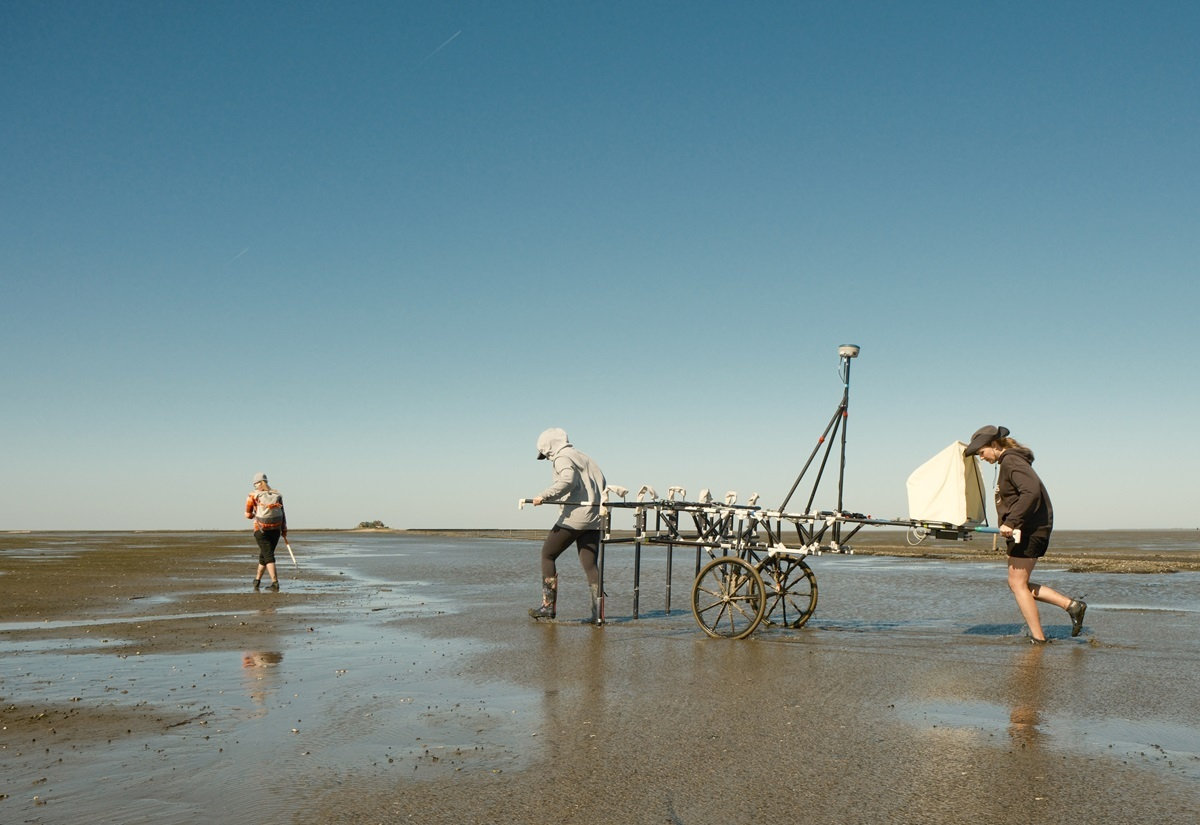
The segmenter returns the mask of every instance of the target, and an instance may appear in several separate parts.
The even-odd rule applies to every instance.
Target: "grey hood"
[[[537,440],[538,458],[552,460],[553,483],[537,497],[548,503],[557,503],[561,506],[558,524],[576,530],[598,529],[603,523],[601,508],[606,481],[602,470],[591,458],[571,445],[565,431],[559,427],[544,430]]]
[[[542,432],[537,439],[537,460],[553,459],[557,453],[566,447],[571,446],[568,436],[565,430],[561,428],[549,428]]]

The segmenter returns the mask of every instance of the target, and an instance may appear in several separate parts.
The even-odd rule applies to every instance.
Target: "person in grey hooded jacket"
[[[601,536],[602,518],[600,507],[606,482],[602,471],[592,459],[571,445],[566,432],[560,428],[551,428],[542,432],[537,439],[537,460],[550,460],[553,470],[553,483],[531,501],[536,506],[546,503],[560,503],[560,516],[545,538],[541,552],[542,604],[528,612],[535,619],[555,619],[558,585],[556,559],[573,543],[577,546],[579,558],[589,584],[593,624],[602,623],[600,583],[597,562]]]

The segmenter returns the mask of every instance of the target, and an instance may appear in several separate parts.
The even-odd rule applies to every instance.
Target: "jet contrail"
[[[249,248],[247,247],[242,250],[226,263],[231,263],[237,260],[248,252]]]
[[[461,34],[463,30],[459,30],[435,49],[421,61],[422,64],[430,59],[443,49]]]

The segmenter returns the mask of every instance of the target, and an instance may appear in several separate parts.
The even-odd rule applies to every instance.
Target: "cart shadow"
[[[803,626],[811,630],[853,632],[884,631],[926,626],[919,622],[885,621],[853,620],[838,619],[836,620],[811,620]],[[781,629],[790,630],[786,625],[776,625]]]
[[[664,609],[657,610],[640,610],[636,617],[630,614],[622,615],[605,615],[605,624],[617,624],[630,623],[654,619],[678,619],[683,618],[691,620],[693,616],[689,610],[674,609],[669,612]]]

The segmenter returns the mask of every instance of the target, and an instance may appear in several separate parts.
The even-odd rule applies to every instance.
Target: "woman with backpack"
[[[275,558],[275,549],[281,536],[286,540],[287,532],[286,516],[281,495],[269,486],[266,474],[258,473],[254,476],[253,489],[246,501],[245,512],[246,518],[253,521],[254,536],[259,549],[258,567],[253,582],[254,591],[260,589],[262,574],[266,571],[272,580],[269,589],[276,592],[279,588]]]

